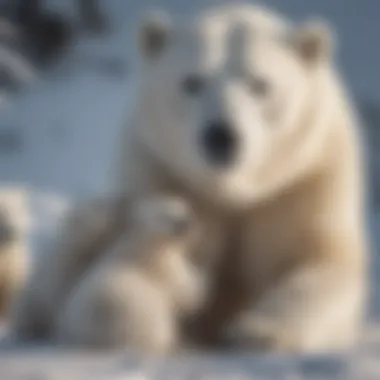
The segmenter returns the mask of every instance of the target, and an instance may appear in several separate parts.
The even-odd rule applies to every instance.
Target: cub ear
[[[334,33],[330,26],[323,21],[317,20],[313,21],[310,21],[296,28],[292,36],[292,43],[300,57],[308,64],[313,65],[317,64],[322,61],[328,61],[333,54],[335,39]]]
[[[172,31],[172,24],[169,15],[162,11],[158,10],[154,10],[146,13],[140,21],[137,38],[138,40],[138,47],[140,52],[144,58],[151,59],[159,57],[165,49],[168,46]]]

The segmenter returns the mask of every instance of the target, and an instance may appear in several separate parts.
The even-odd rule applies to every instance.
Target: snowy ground
[[[129,37],[130,23],[141,5],[152,1],[127,1],[111,0],[109,6],[116,32],[103,40],[82,38],[61,65],[14,99],[7,109],[0,109],[0,177],[2,184],[13,184],[28,188],[30,209],[33,222],[29,236],[32,255],[38,253],[50,235],[55,224],[68,208],[73,197],[93,195],[107,190],[112,154],[117,131],[127,111],[131,89],[131,72],[128,59],[131,50]],[[127,353],[101,354],[97,353],[59,352],[51,347],[34,346],[16,347],[4,337],[0,345],[0,380],[49,379],[156,379],[309,379],[380,379],[380,325],[372,321],[368,325],[358,348],[340,357],[305,358],[295,357],[254,357],[247,355],[224,356],[212,355],[187,356],[163,361],[156,358],[143,358]],[[352,82],[357,95],[379,103],[380,97],[378,92],[380,76],[375,77],[372,65],[366,62],[365,73],[359,82],[356,72],[358,61],[353,58],[345,68],[346,72],[355,78]],[[349,13],[344,17],[336,11],[344,2],[336,0],[333,4],[327,0],[312,3],[319,10],[328,9],[328,2],[331,6],[331,14],[344,21],[339,25],[343,30],[350,32],[356,24],[349,24],[355,18]],[[363,1],[361,10],[356,11],[355,17],[367,17],[367,28],[360,37],[365,41],[365,33],[372,35],[375,27],[371,22],[373,14],[379,14],[380,7],[369,1]],[[380,308],[376,291],[378,267],[376,244],[374,251],[372,308],[374,316]],[[375,210],[371,210],[370,222],[371,236],[380,236],[380,218]],[[300,0],[288,1],[298,16],[307,9]],[[350,55],[363,54],[363,44],[357,36]],[[58,8],[70,13],[69,1],[52,0]],[[371,59],[366,60],[380,65],[380,54],[372,53]],[[3,144],[10,135],[14,144]],[[128,16],[118,10],[128,8]],[[353,32],[345,34],[354,40]]]

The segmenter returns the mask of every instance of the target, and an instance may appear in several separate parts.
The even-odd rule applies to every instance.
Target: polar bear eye
[[[265,78],[259,77],[254,77],[256,78],[251,78],[249,85],[252,92],[257,96],[261,98],[267,97],[269,95],[271,88],[269,83]]]
[[[203,91],[204,87],[204,81],[202,77],[198,75],[190,75],[184,79],[182,83],[182,90],[187,94],[192,96],[196,96],[200,94]]]

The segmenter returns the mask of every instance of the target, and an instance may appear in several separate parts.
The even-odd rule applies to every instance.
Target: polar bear
[[[180,321],[191,317],[199,308],[205,297],[206,288],[204,278],[192,262],[191,248],[201,229],[187,204],[177,197],[163,196],[152,196],[140,199],[127,209],[128,227],[127,231],[109,252],[98,260],[93,270],[82,278],[69,296],[58,318],[56,335],[59,343],[95,347],[130,347],[156,353],[166,353],[180,348]]]
[[[327,24],[317,20],[294,23],[274,11],[259,6],[235,4],[211,8],[183,19],[160,12],[148,13],[137,29],[137,91],[129,117],[119,136],[119,153],[114,172],[115,193],[133,197],[140,194],[166,192],[180,195],[190,203],[208,226],[207,238],[201,245],[202,257],[213,258],[207,265],[208,277],[213,283],[212,290],[197,323],[182,328],[204,345],[217,345],[226,340],[233,345],[272,351],[312,352],[346,348],[355,343],[365,311],[367,239],[364,226],[364,186],[362,154],[358,136],[355,109],[335,64],[336,38]],[[113,236],[116,227],[110,221],[102,231],[103,236]],[[80,234],[80,241],[95,242],[99,233]],[[66,235],[71,245],[76,246],[77,235]],[[97,255],[102,254],[103,247],[93,247]],[[78,254],[74,249],[64,252],[69,256]]]
[[[206,11],[187,22],[157,14],[143,23],[138,33],[141,58],[138,95],[122,143],[131,145],[120,149],[121,157],[116,172],[119,183],[117,188],[131,194],[143,190],[163,189],[183,192],[206,213],[217,213],[228,237],[221,264],[214,275],[216,291],[198,324],[201,337],[215,343],[226,334],[237,343],[272,350],[314,351],[346,347],[354,342],[362,315],[366,289],[365,274],[367,246],[364,225],[363,163],[354,107],[335,66],[334,48],[336,39],[330,27],[322,21],[312,20],[296,24],[273,12],[253,6],[229,5]],[[137,166],[143,175],[133,176]]]

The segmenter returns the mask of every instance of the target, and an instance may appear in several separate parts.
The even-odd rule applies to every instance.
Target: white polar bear
[[[260,7],[235,5],[214,8],[185,21],[158,14],[147,19],[140,28],[139,37],[141,62],[138,93],[125,137],[121,139],[120,158],[116,173],[118,189],[130,194],[149,189],[184,192],[192,203],[208,214],[219,215],[218,222],[223,224],[227,241],[222,262],[215,275],[215,291],[199,321],[199,332],[203,340],[216,344],[227,333],[239,345],[257,346],[261,349],[307,352],[348,347],[356,341],[363,314],[366,294],[366,260],[367,246],[364,219],[363,165],[354,108],[335,66],[335,40],[330,28],[320,20],[294,24],[279,15]]]
[[[367,246],[364,218],[364,201],[361,148],[357,137],[355,112],[335,64],[334,39],[329,27],[319,22],[292,23],[282,16],[259,6],[233,4],[209,9],[182,19],[159,13],[148,15],[138,27],[138,56],[137,91],[127,125],[119,136],[119,154],[115,170],[115,192],[126,197],[166,192],[183,196],[210,229],[200,248],[204,257],[215,257],[220,263],[210,265],[209,277],[214,287],[195,326],[184,326],[184,331],[198,337],[201,344],[217,344],[227,336],[237,345],[246,344],[262,349],[307,352],[348,347],[356,341],[362,320],[366,290],[366,258]],[[90,255],[102,255],[105,246],[90,245],[100,236],[114,237],[116,228],[111,217],[102,230],[64,235],[69,247],[79,247],[78,241],[86,242]],[[80,255],[81,249],[65,249],[62,256]],[[24,315],[29,316],[24,303]]]
[[[167,353],[180,347],[182,340],[179,328],[181,320],[191,317],[201,305],[206,290],[204,278],[192,262],[190,244],[200,232],[200,226],[186,203],[177,198],[156,196],[138,200],[127,210],[128,230],[108,253],[100,258],[91,272],[82,278],[69,296],[58,318],[57,327],[57,339],[59,343],[81,345],[91,347],[131,347],[157,353]]]

